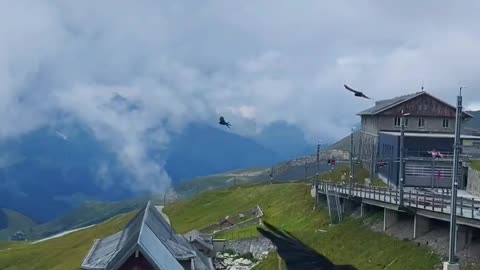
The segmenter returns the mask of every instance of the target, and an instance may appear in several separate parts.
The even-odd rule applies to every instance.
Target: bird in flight
[[[344,87],[348,90],[352,92],[353,92],[356,97],[360,97],[368,99],[372,99],[370,97],[366,96],[363,92],[359,91],[356,90],[344,84]]]
[[[219,123],[221,125],[223,125],[228,127],[229,129],[230,127],[231,126],[229,122],[226,122],[223,116],[221,118],[220,116]]]

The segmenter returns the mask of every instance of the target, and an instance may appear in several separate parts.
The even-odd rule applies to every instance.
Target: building
[[[10,240],[13,241],[28,241],[28,240],[24,232],[22,231],[17,231],[16,233],[11,236]]]
[[[185,236],[183,237],[200,252],[209,257],[213,257],[215,256],[215,252],[213,244],[213,237],[207,234],[204,234],[197,230],[193,230],[183,235]]]
[[[163,270],[212,270],[214,269],[211,259],[205,256],[193,246],[181,235],[177,234],[156,208],[149,201],[147,206],[138,213],[129,223],[124,230],[110,236],[95,241],[92,247],[82,263],[81,269],[86,270],[129,270],[133,269],[138,270],[156,269]]]
[[[402,112],[408,114],[405,118],[405,137],[404,141],[405,151],[405,186],[424,187],[451,187],[453,157],[452,156],[454,140],[456,108],[424,91],[376,102],[374,106],[359,113],[361,117],[361,127],[357,142],[355,155],[364,162],[366,166],[384,181],[394,185],[398,185],[399,177],[400,137]],[[480,141],[480,137],[463,134],[462,140],[469,145],[476,145]],[[464,112],[462,118],[462,122],[467,121],[474,116]],[[460,188],[466,187],[466,177],[459,184]],[[440,152],[441,156],[433,157],[431,153]]]

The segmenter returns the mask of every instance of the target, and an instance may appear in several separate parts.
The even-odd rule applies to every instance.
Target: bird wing
[[[347,85],[345,84],[344,83],[344,87],[348,90],[355,93],[359,93],[359,91],[355,90]]]
[[[371,98],[362,93],[363,97],[367,99],[371,99]]]

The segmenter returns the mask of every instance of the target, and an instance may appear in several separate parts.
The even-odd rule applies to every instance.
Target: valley
[[[419,247],[412,243],[396,239],[383,234],[370,231],[361,220],[350,219],[340,225],[329,226],[329,218],[325,210],[314,211],[309,185],[298,183],[289,184],[261,184],[243,185],[222,190],[206,192],[189,200],[176,202],[166,207],[165,211],[177,231],[181,233],[200,228],[226,216],[253,207],[258,203],[265,212],[265,221],[279,229],[288,232],[336,265],[350,264],[359,269],[384,269],[388,264],[390,269],[411,269],[415,265],[422,265],[421,269],[431,269],[440,262],[440,257],[427,248]],[[87,229],[33,245],[29,243],[4,244],[0,256],[0,269],[47,269],[60,270],[77,269],[95,239],[119,231],[133,217],[134,213],[114,217],[108,221]],[[267,260],[258,266],[258,269],[277,269],[277,254],[271,254]],[[257,232],[256,227],[245,228],[253,233]],[[400,255],[401,261],[395,260]]]

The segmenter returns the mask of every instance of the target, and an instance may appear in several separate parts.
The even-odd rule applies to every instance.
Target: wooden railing
[[[340,183],[324,181],[317,182],[317,191],[325,194],[327,190],[331,190],[343,195],[360,198],[368,199],[393,204],[399,204],[399,190],[395,189],[354,184],[350,187],[349,183]],[[443,191],[442,194],[438,194],[431,192],[415,190],[416,191],[408,190],[404,192],[404,206],[419,209],[423,209],[436,212],[450,214],[451,195]],[[457,199],[457,216],[474,219],[480,219],[480,199],[469,198],[458,196]]]

